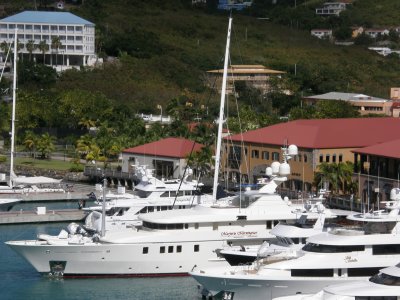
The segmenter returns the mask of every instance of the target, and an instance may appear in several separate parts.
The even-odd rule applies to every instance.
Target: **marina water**
[[[63,227],[65,229],[68,223],[54,223],[48,224],[1,225],[0,227],[0,299],[4,300],[13,299],[42,299],[40,300],[55,299],[59,300],[66,299],[180,299],[199,299],[196,281],[190,277],[152,278],[110,278],[60,279],[50,278],[36,272],[34,268],[21,257],[7,246],[4,242],[10,240],[14,240],[35,239],[37,234],[44,233],[57,235]]]

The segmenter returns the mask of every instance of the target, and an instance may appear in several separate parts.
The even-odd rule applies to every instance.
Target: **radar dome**
[[[390,199],[392,200],[396,200],[400,199],[400,189],[398,188],[393,188],[390,193]]]
[[[284,162],[285,163],[280,164],[279,169],[279,173],[281,176],[285,176],[290,175],[291,171],[290,172],[290,167],[288,163]]]
[[[272,173],[272,168],[271,167],[267,167],[265,173],[266,171],[266,175],[268,176],[272,176],[273,172]]]
[[[295,145],[289,145],[288,150],[288,154],[292,156],[298,155],[298,147]]]
[[[274,174],[278,174],[279,172],[280,163],[276,161],[271,164],[272,172]]]

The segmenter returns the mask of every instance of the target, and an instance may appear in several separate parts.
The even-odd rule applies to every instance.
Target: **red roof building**
[[[360,154],[352,151],[362,148],[389,142],[400,138],[400,118],[350,118],[343,119],[298,120],[274,125],[227,137],[231,143],[227,150],[227,155],[224,162],[228,170],[229,180],[239,181],[238,174],[249,174],[244,178],[253,183],[257,177],[265,174],[265,168],[274,161],[281,160],[281,147],[285,144],[296,144],[299,149],[299,155],[291,160],[291,173],[287,187],[291,189],[310,191],[314,176],[320,163],[358,162]],[[389,148],[382,148],[383,152]],[[392,148],[390,153],[396,151]]]
[[[203,145],[187,139],[171,137],[146,144],[123,150],[122,155],[122,172],[131,172],[135,164],[146,165],[150,168],[155,169],[155,175],[159,177],[168,178],[178,178],[183,175],[186,165],[186,157],[192,152],[196,152],[200,151]]]

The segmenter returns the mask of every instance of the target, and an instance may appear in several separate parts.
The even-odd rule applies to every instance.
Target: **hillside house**
[[[334,15],[339,16],[340,13],[346,9],[346,6],[350,3],[342,1],[344,2],[328,2],[324,3],[322,7],[318,8],[316,8],[316,13],[317,15],[326,16]]]
[[[332,37],[332,30],[328,29],[314,29],[312,30],[311,31],[311,35],[316,37],[320,39],[328,39]]]
[[[384,36],[388,36],[390,31],[388,30],[390,29],[375,29],[371,28],[369,29],[365,29],[364,32],[366,35],[372,38],[375,38]]]
[[[227,94],[231,94],[233,92],[234,82],[245,82],[251,86],[255,88],[259,89],[264,93],[268,92],[270,86],[269,82],[272,77],[276,77],[280,78],[286,72],[275,70],[269,69],[262,65],[231,65],[228,70],[227,79],[227,86],[226,88]],[[223,68],[218,70],[213,70],[207,71],[208,79],[208,86],[212,88],[217,89],[220,93],[221,89],[222,83]]]
[[[317,101],[324,100],[340,100],[348,102],[357,108],[361,115],[374,114],[379,114],[388,116],[392,116],[391,108],[392,106],[392,102],[390,99],[386,99],[360,94],[352,93],[332,92],[323,94],[305,97],[303,99],[304,103],[310,105],[314,105]]]
[[[219,0],[218,7],[218,9],[225,10],[232,10],[230,9],[237,10],[242,10],[252,5],[252,0],[248,1],[240,0]]]

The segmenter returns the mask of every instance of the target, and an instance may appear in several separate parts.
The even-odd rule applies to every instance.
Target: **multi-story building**
[[[255,183],[257,178],[265,176],[265,169],[274,161],[282,161],[281,148],[284,144],[296,144],[299,149],[299,155],[290,161],[291,173],[287,187],[292,190],[311,191],[315,175],[321,163],[335,163],[354,162],[356,166],[358,161],[365,161],[364,158],[357,158],[353,151],[359,151],[363,148],[400,138],[400,118],[349,118],[342,119],[298,120],[266,127],[227,137],[225,139],[229,141],[223,161],[229,182],[246,182]]]
[[[272,77],[276,77],[280,78],[286,72],[269,69],[262,65],[231,65],[227,72],[227,83],[226,92],[230,95],[233,91],[234,83],[241,82],[245,82],[251,86],[255,88],[260,89],[264,93],[268,91],[270,86],[269,82]],[[212,70],[208,71],[208,85],[213,88],[221,91],[223,68],[218,70]]]
[[[25,56],[32,55],[34,59],[56,67],[56,65],[58,70],[62,65],[63,67],[92,65],[96,61],[95,46],[95,24],[94,24],[71,13],[67,12],[39,11],[26,11],[10,16],[0,20],[0,44],[4,42],[9,44],[13,42],[15,35],[15,31],[17,28],[17,36],[20,47],[19,52]],[[58,46],[53,42],[59,40]]]
[[[361,94],[350,93],[334,92],[330,92],[324,94],[304,97],[302,101],[306,104],[312,105],[321,100],[340,100],[348,102],[357,108],[361,115],[374,114],[380,114],[388,116],[392,116],[392,107],[393,101],[389,99],[378,98]]]
[[[346,6],[348,3],[344,1],[340,1],[342,2],[327,2],[323,4],[323,7],[317,8],[316,9],[316,14],[325,16],[334,15],[339,16],[340,13],[346,9]]]

